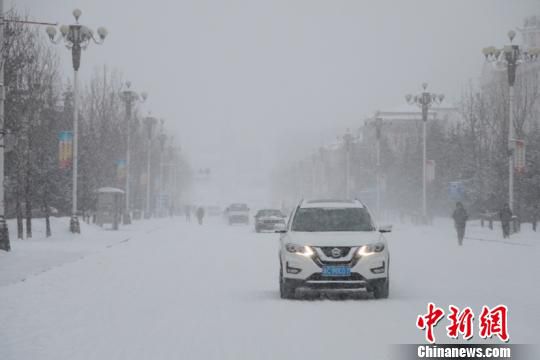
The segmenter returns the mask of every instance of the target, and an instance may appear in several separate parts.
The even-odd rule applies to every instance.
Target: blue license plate
[[[349,276],[351,275],[351,271],[350,267],[344,266],[324,266],[322,270],[322,276]]]

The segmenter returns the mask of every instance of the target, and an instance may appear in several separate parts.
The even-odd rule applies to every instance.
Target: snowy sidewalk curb
[[[0,287],[6,286],[27,280],[32,277],[37,276],[71,263],[82,260],[91,255],[127,243],[134,238],[142,234],[149,234],[171,223],[163,219],[155,219],[147,221],[136,222],[129,226],[116,231],[101,228],[94,225],[82,224],[81,235],[71,234],[67,229],[68,218],[52,218],[53,236],[47,239],[40,230],[44,229],[44,219],[34,219],[34,238],[24,240],[12,239],[12,251],[8,253],[2,252],[0,256]],[[10,229],[17,228],[14,222],[10,224]]]

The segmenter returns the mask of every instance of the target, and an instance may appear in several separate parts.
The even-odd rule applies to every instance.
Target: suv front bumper
[[[385,281],[388,276],[388,253],[386,249],[382,252],[360,257],[354,256],[348,261],[330,261],[322,259],[316,254],[310,257],[287,252],[282,250],[281,257],[281,261],[283,268],[283,276],[288,282],[297,287],[305,287],[315,289],[363,289],[370,291],[377,282]],[[324,266],[346,266],[350,268],[350,276],[324,276],[322,272]]]

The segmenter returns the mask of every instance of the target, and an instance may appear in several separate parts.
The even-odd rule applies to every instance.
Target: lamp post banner
[[[120,159],[122,160],[116,160],[117,178],[119,183],[122,184],[126,177],[126,160]]]
[[[69,131],[61,131],[59,134],[59,169],[67,169],[71,167],[73,159],[73,132]]]
[[[450,199],[454,201],[463,201],[465,194],[465,190],[464,183],[461,181],[454,181],[449,183],[449,192],[448,194]]]
[[[525,152],[525,141],[521,139],[519,139],[514,141],[514,166],[515,170],[518,174],[522,174],[526,171]]]

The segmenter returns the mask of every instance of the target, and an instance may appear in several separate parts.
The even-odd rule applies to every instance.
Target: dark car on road
[[[277,228],[285,226],[285,220],[286,216],[278,209],[260,209],[255,216],[255,232],[268,231],[273,231]]]
[[[226,208],[225,215],[229,225],[238,224],[238,223],[243,224],[249,224],[249,209],[247,205],[243,203],[235,203]]]

